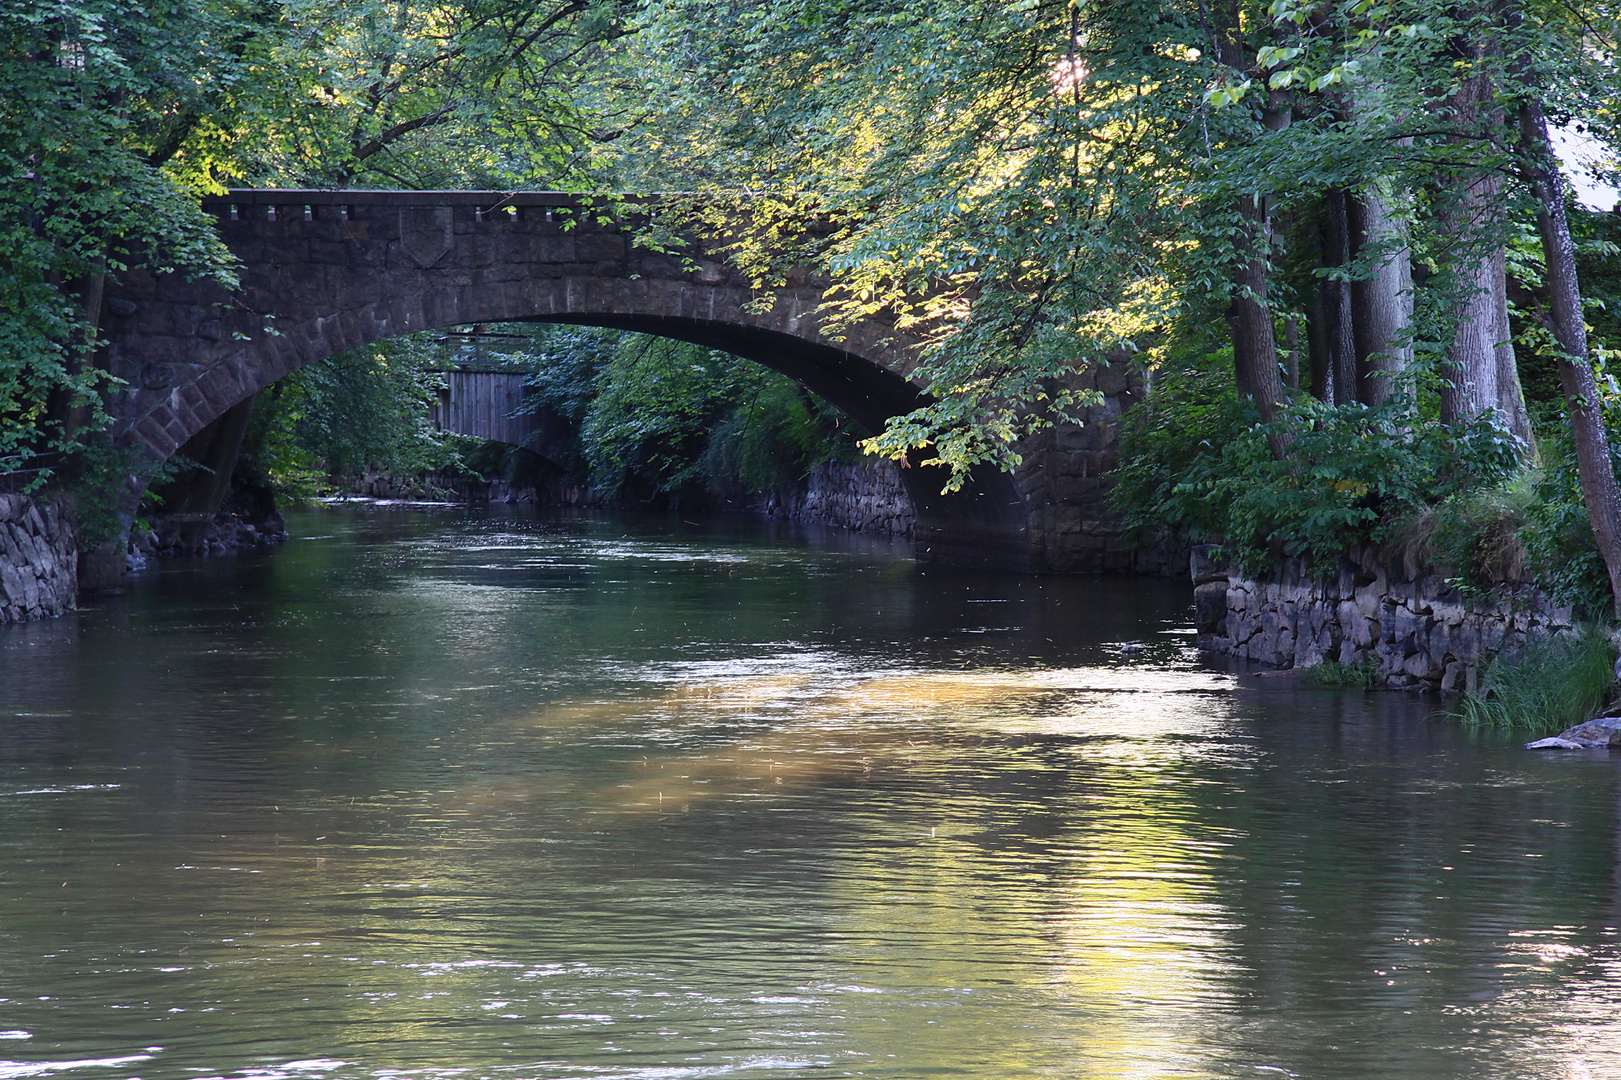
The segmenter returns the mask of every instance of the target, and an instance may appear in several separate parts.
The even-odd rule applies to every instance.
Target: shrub
[[[1452,586],[1467,594],[1483,593],[1502,583],[1517,584],[1525,578],[1526,552],[1523,535],[1528,509],[1534,502],[1539,470],[1527,466],[1499,485],[1455,493],[1435,507],[1419,510],[1392,526],[1385,553],[1405,563],[1409,575],[1434,570],[1445,575]]]
[[[1609,580],[1595,541],[1580,489],[1574,453],[1567,433],[1550,421],[1543,429],[1559,432],[1541,442],[1542,463],[1534,485],[1534,498],[1527,507],[1520,539],[1526,552],[1525,571],[1541,591],[1558,603],[1569,605],[1583,618],[1608,618],[1612,602]]]
[[[1390,539],[1396,524],[1461,493],[1501,484],[1515,472],[1523,446],[1489,417],[1452,427],[1418,421],[1410,401],[1397,395],[1379,407],[1327,405],[1305,394],[1295,396],[1271,425],[1263,425],[1233,387],[1225,353],[1213,351],[1182,367],[1163,371],[1151,399],[1129,412],[1123,425],[1120,478],[1112,499],[1138,541],[1167,529],[1197,540],[1220,540],[1243,569],[1257,573],[1280,557],[1302,557],[1314,571],[1328,571],[1348,548]],[[1280,459],[1271,443],[1286,442],[1288,451]]]

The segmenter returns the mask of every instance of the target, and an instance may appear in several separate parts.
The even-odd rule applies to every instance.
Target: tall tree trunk
[[[1532,426],[1518,370],[1508,310],[1505,252],[1500,246],[1497,252],[1498,263],[1493,272],[1494,295],[1492,299],[1494,316],[1498,320],[1493,333],[1499,408],[1506,418],[1509,428],[1525,445],[1528,452],[1534,452],[1535,446]]]
[[[1484,170],[1453,177],[1442,195],[1452,201],[1443,212],[1443,226],[1454,244],[1449,261],[1454,291],[1455,334],[1442,365],[1444,381],[1441,398],[1442,422],[1454,424],[1496,407],[1509,428],[1529,435],[1529,422],[1512,357],[1499,356],[1507,340],[1501,331],[1507,326],[1504,237],[1505,182],[1501,174],[1489,165]],[[1448,100],[1455,141],[1487,157],[1503,147],[1509,136],[1506,116],[1494,102],[1496,87],[1491,68],[1502,56],[1505,5],[1499,0],[1481,0],[1465,10],[1478,21],[1471,37],[1459,37],[1450,48],[1458,63],[1469,72]]]
[[[1529,172],[1538,207],[1537,221],[1546,267],[1545,278],[1552,330],[1560,349],[1558,371],[1574,444],[1584,502],[1611,585],[1615,614],[1621,618],[1621,499],[1600,406],[1600,399],[1590,360],[1573,244],[1566,217],[1564,184],[1549,140],[1546,119],[1539,102],[1528,95],[1519,107],[1520,144],[1530,160]]]
[[[1237,207],[1242,221],[1234,241],[1238,257],[1232,277],[1233,294],[1228,316],[1238,385],[1252,396],[1263,423],[1271,423],[1284,396],[1272,315],[1268,301],[1270,265],[1269,248],[1273,238],[1269,196],[1255,194],[1240,196]],[[1248,63],[1243,43],[1238,5],[1226,1],[1212,10],[1216,25],[1215,44],[1219,61],[1241,75],[1247,73]],[[1280,94],[1271,94],[1262,119],[1265,127],[1274,132],[1290,125],[1291,109]],[[1281,456],[1287,441],[1276,436],[1271,440],[1273,451]]]
[[[1408,368],[1413,357],[1410,336],[1413,314],[1413,292],[1409,249],[1404,225],[1392,215],[1390,198],[1372,186],[1366,188],[1348,198],[1351,241],[1358,261],[1375,263],[1363,269],[1351,286],[1352,317],[1358,376],[1358,400],[1373,407],[1381,404],[1390,396],[1392,377]]]
[[[1270,423],[1276,418],[1277,406],[1284,396],[1272,316],[1268,302],[1269,264],[1263,246],[1267,233],[1267,218],[1264,198],[1244,197],[1239,203],[1244,225],[1239,241],[1240,259],[1235,270],[1231,325],[1235,362],[1238,368],[1240,385],[1251,394],[1263,422]]]
[[[1313,394],[1326,404],[1335,405],[1327,329],[1330,319],[1322,288],[1313,288],[1312,307],[1307,319],[1307,350],[1310,387]]]
[[[1497,229],[1495,218],[1502,204],[1503,186],[1501,177],[1489,175],[1475,178],[1459,198],[1459,204],[1446,212],[1455,250],[1450,259],[1456,298],[1453,311],[1456,327],[1442,364],[1441,420],[1449,425],[1468,420],[1498,405],[1498,388],[1497,333],[1499,325],[1496,297],[1502,295],[1501,270],[1504,261],[1501,241],[1484,235]]]
[[[1253,365],[1248,348],[1248,344],[1240,328],[1238,304],[1236,300],[1231,300],[1225,313],[1224,318],[1228,326],[1233,355],[1235,384],[1240,396],[1252,397],[1254,392],[1251,382],[1251,374]]]
[[[1330,373],[1333,385],[1333,401],[1340,406],[1358,401],[1357,357],[1354,334],[1351,284],[1343,278],[1349,271],[1351,260],[1351,234],[1347,192],[1340,188],[1330,188],[1325,196],[1322,223],[1323,244],[1321,265],[1335,273],[1335,277],[1323,277],[1319,282]]]

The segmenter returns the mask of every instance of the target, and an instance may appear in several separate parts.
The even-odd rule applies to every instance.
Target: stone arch
[[[595,218],[573,197],[547,193],[235,191],[204,206],[219,217],[221,236],[242,263],[238,290],[132,270],[109,289],[106,304],[109,367],[128,384],[113,403],[116,439],[137,452],[161,461],[235,405],[310,362],[407,333],[470,323],[536,321],[594,325],[650,333],[722,349],[789,375],[872,431],[927,399],[907,377],[915,362],[915,345],[876,321],[858,324],[838,341],[822,333],[817,315],[824,288],[807,278],[761,293],[700,241],[683,258],[640,249],[625,226]],[[1011,477],[987,469],[974,475],[961,493],[941,494],[944,477],[938,469],[909,468],[902,471],[914,504],[916,552],[923,561],[1021,571],[1035,570],[1026,502]]]

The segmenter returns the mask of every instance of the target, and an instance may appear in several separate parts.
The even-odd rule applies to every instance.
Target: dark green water
[[[1187,587],[1146,580],[1037,580],[918,572],[899,548],[858,538],[773,536],[763,524],[542,520],[376,509],[298,515],[293,544],[269,556],[169,564],[141,574],[126,600],[50,623],[0,630],[0,1077],[260,1078],[1139,1077],[1621,1077],[1621,879],[1617,875],[1618,766],[1606,755],[1534,755],[1426,718],[1436,703],[1397,694],[1311,690],[1226,673],[1191,652]]]

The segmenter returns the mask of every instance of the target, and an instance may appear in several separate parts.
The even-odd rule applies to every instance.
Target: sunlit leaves
[[[1115,310],[1139,280],[1154,276],[1152,248],[1175,213],[1166,202],[1206,86],[1205,42],[1192,22],[1143,19],[1154,6],[1081,7],[1074,27],[1065,8],[950,1],[851,3],[834,21],[812,4],[728,5],[725,15],[697,0],[653,4],[640,42],[680,51],[683,70],[670,72],[690,124],[687,138],[734,169],[709,181],[724,202],[728,187],[750,189],[732,204],[761,232],[767,221],[753,192],[797,190],[836,226],[813,256],[832,279],[824,322],[836,334],[860,321],[887,323],[921,346],[914,377],[932,389],[937,403],[895,424],[868,448],[893,457],[926,443],[960,474],[978,460],[1006,466],[1019,459],[1018,443],[1075,403],[1060,385],[1143,334],[1141,313],[1129,333],[1106,327],[1096,313]],[[769,252],[745,263],[768,279]]]

